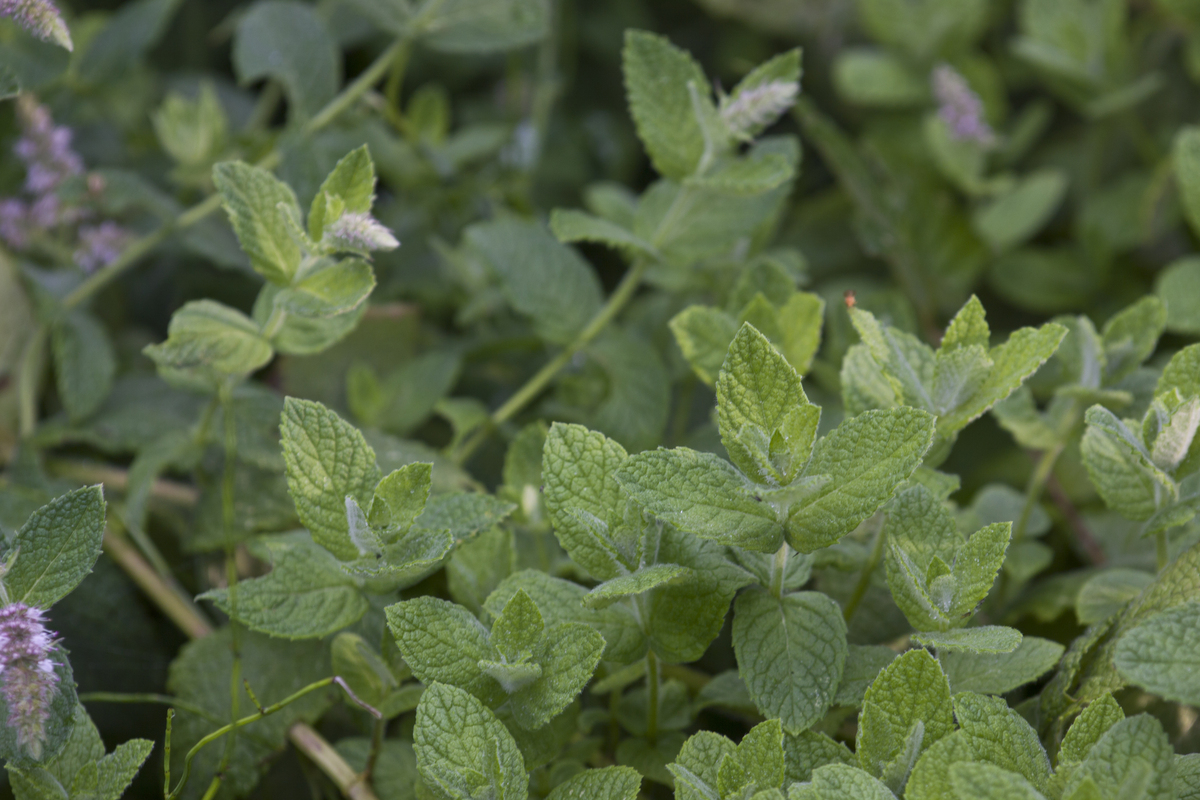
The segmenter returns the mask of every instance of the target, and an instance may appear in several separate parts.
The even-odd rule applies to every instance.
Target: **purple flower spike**
[[[69,31],[59,11],[51,0],[0,0],[0,17],[12,18],[17,24],[36,37],[45,41],[51,41],[69,50],[74,50]]]
[[[79,228],[79,246],[74,257],[77,265],[86,272],[91,272],[110,263],[118,258],[131,238],[129,232],[114,222],[106,221],[98,225]]]
[[[45,628],[45,611],[19,603],[13,603],[0,610],[0,675],[3,681],[2,691],[9,710],[7,725],[16,731],[18,744],[35,760],[41,757],[51,702],[57,692],[58,678],[51,652],[56,636]]]
[[[18,107],[23,134],[15,146],[14,151],[27,165],[26,191],[35,195],[43,195],[56,189],[65,179],[83,172],[84,165],[81,157],[71,148],[72,131],[64,126],[56,126],[46,108],[27,96],[23,96],[19,102]]]
[[[983,104],[977,94],[973,92],[965,79],[949,65],[943,64],[934,69],[931,78],[933,92],[939,104],[939,115],[946,125],[952,139],[963,141],[970,140],[984,145],[994,142],[995,134],[984,118]]]

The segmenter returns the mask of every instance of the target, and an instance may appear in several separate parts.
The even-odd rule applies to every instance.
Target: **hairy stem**
[[[647,728],[646,739],[652,743],[656,743],[658,730],[659,702],[659,693],[661,677],[659,665],[657,658],[651,649],[646,655],[647,667],[647,673],[646,678],[648,691],[647,704]]]
[[[452,456],[456,463],[463,464],[486,439],[490,430],[514,417],[538,396],[575,355],[600,334],[615,318],[633,296],[640,284],[650,263],[640,260],[631,267],[606,303],[587,325],[568,346],[531,377],[512,397],[493,412],[488,423],[466,440]]]
[[[857,610],[870,586],[871,579],[881,560],[885,541],[885,525],[880,524],[871,550],[854,589],[843,611],[844,620],[849,623]]]

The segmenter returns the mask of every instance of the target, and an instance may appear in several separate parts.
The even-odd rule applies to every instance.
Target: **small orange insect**
[[[844,302],[847,308],[854,308],[856,305],[856,296],[854,290],[846,290],[844,294]]]

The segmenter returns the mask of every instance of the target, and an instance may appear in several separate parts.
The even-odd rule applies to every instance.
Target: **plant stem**
[[[659,700],[659,693],[661,677],[659,663],[652,650],[647,653],[647,674],[646,678],[648,690],[647,713],[647,731],[646,738],[652,743],[656,743],[658,730]]]
[[[1024,539],[1033,510],[1038,502],[1053,471],[1054,466],[1065,444],[1061,442],[1043,451],[1027,484],[1022,512],[1012,530],[1012,542],[1017,543]]]
[[[1167,535],[1165,530],[1156,533],[1155,538],[1156,558],[1157,568],[1160,573],[1169,564],[1169,555]]]
[[[106,488],[121,492],[127,491],[129,483],[129,470],[109,465],[69,459],[49,459],[46,466],[52,473],[86,483],[103,483]],[[159,478],[154,481],[151,487],[151,495],[166,501],[185,506],[193,506],[198,502],[199,492],[194,487],[171,480]]]
[[[226,575],[229,607],[229,622],[232,658],[230,699],[232,720],[237,720],[242,687],[240,641],[240,625],[238,621],[236,545],[233,531],[235,511],[234,505],[235,478],[237,454],[237,433],[232,400],[233,382],[227,381],[219,392],[224,424],[224,462],[221,493]],[[214,795],[233,756],[237,736],[235,727],[226,743],[225,750],[207,794]]]
[[[18,396],[19,430],[21,438],[29,437],[36,429],[38,398],[48,334],[47,326],[39,325],[27,342],[23,352],[18,379]]]
[[[781,546],[774,556],[772,564],[770,587],[769,588],[771,594],[777,598],[782,599],[783,593],[785,575],[789,554],[789,547],[785,541]]]
[[[872,577],[881,559],[882,555],[885,537],[885,525],[880,525],[866,563],[851,596],[847,602],[843,615],[845,621],[849,623],[868,591]]]
[[[133,266],[175,232],[195,225],[221,206],[221,197],[214,194],[180,214],[175,220],[166,222],[153,231],[133,241],[118,258],[94,273],[65,297],[63,304],[68,309],[79,305]],[[402,48],[408,47],[408,39],[396,41],[377,57],[373,63],[314,116],[303,125],[302,134],[309,135],[328,125],[372,87],[386,72]],[[282,161],[282,153],[274,148],[256,164],[265,169],[272,169]]]
[[[572,358],[607,327],[631,299],[649,267],[649,261],[639,260],[630,268],[606,303],[570,344],[537,372],[507,401],[492,413],[487,424],[466,440],[452,456],[456,463],[463,464],[485,440],[490,430],[510,419],[522,410],[540,394],[554,377],[570,362]]]
[[[356,773],[328,742],[310,726],[303,723],[296,723],[288,729],[288,738],[300,751],[304,753],[333,781],[344,796],[350,800],[376,800],[376,796],[362,774]]]
[[[78,699],[84,703],[150,703],[163,704],[184,710],[217,725],[223,725],[224,721],[199,706],[170,695],[151,693],[90,692],[79,694]]]
[[[387,720],[380,718],[375,721],[373,729],[372,743],[362,775],[364,781],[370,781],[374,773],[375,767],[380,754],[384,740],[384,736],[387,724]]]

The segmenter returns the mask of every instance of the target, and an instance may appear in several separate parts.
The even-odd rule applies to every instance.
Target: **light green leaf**
[[[638,133],[656,170],[666,178],[683,179],[694,171],[705,149],[704,133],[697,119],[689,86],[694,85],[699,90],[706,90],[708,83],[703,71],[687,51],[678,48],[662,37],[643,31],[626,31],[623,64],[626,90],[631,113]]]
[[[1029,174],[1018,181],[1012,189],[979,208],[971,217],[975,232],[997,252],[1008,250],[1022,244],[1034,235],[1047,223],[1063,200],[1068,186],[1067,176],[1060,170],[1046,169]]]
[[[59,497],[34,512],[17,533],[8,551],[9,557],[15,551],[17,557],[2,579],[9,602],[49,608],[71,592],[91,571],[101,551],[106,521],[106,505],[101,485],[76,490]]]
[[[735,754],[737,747],[725,737],[710,731],[702,731],[686,739],[676,759],[668,768],[675,779],[676,800],[721,800],[717,792],[718,770],[724,759]]]
[[[61,318],[52,327],[52,341],[56,382],[60,398],[71,422],[78,423],[96,411],[107,398],[112,388],[117,365],[114,351],[105,328],[90,313],[75,311]]]
[[[894,800],[895,796],[886,785],[866,772],[853,766],[845,764],[831,764],[814,769],[810,784],[793,785],[789,791],[788,800],[842,800],[847,797],[856,800]]]
[[[1070,776],[1064,788],[1063,796],[1069,798],[1082,782],[1089,779],[1095,782],[1102,797],[1123,798],[1144,798],[1148,800],[1168,800],[1174,797],[1174,754],[1168,738],[1160,723],[1149,715],[1142,714],[1118,722],[1111,727],[1088,752],[1087,757]]]
[[[853,764],[855,760],[854,754],[843,744],[835,741],[828,736],[808,729],[797,734],[785,733],[784,739],[785,761],[785,782],[808,782],[814,770],[828,764]]]
[[[865,412],[844,422],[818,442],[805,472],[806,476],[829,475],[831,479],[815,496],[792,508],[785,531],[789,544],[799,552],[811,552],[834,543],[875,512],[918,467],[933,441],[934,417],[926,412],[910,407]]]
[[[803,442],[789,443],[781,465],[762,448],[751,448],[746,437],[750,430],[761,431],[768,445],[775,432],[783,427],[785,421],[795,408],[809,405],[797,372],[760,332],[745,323],[733,339],[717,380],[717,412],[722,441],[734,464],[753,481],[768,484],[787,483],[802,466],[808,455]]]
[[[1044,796],[1023,777],[1018,774],[987,763],[960,762],[953,765],[950,770],[951,783],[959,800],[1044,800]]]
[[[1200,795],[1200,754],[1191,754],[1183,756],[1176,756],[1175,763],[1175,787],[1178,800],[1196,800]]]
[[[25,769],[19,769],[9,766],[5,768],[15,800],[69,800],[67,789],[46,769],[36,766]],[[88,762],[88,766],[92,766],[92,762]]]
[[[954,692],[973,692],[981,694],[998,695],[1004,694],[1021,685],[1035,681],[1055,666],[1062,655],[1064,647],[1056,642],[1026,635],[1015,650],[1005,653],[948,652],[939,654],[939,660]]]
[[[182,4],[180,0],[135,0],[120,7],[87,42],[73,68],[83,81],[99,83],[116,80],[125,72],[134,67],[159,40],[166,31],[175,13]],[[69,34],[60,20],[54,27],[54,38],[61,43],[61,36],[70,42]]]
[[[847,653],[845,624],[839,607],[828,596],[815,592],[802,592],[777,598],[760,588],[752,588],[739,596],[734,607],[733,641],[740,674],[757,706],[768,717],[779,717],[790,732],[805,730],[821,718],[833,702],[841,680]]]
[[[214,378],[246,375],[266,365],[273,356],[272,346],[261,336],[258,326],[238,310],[210,300],[200,300],[187,303],[173,314],[168,329],[168,339],[163,343],[146,347],[144,351],[161,369],[178,370],[196,370],[205,373],[215,373]]]
[[[290,0],[266,0],[254,4],[238,22],[233,42],[232,63],[239,82],[245,84],[268,77],[278,80],[286,92],[293,119],[310,118],[333,98],[341,82],[341,60],[337,45],[324,21],[311,6]]]
[[[593,588],[583,599],[583,604],[589,608],[604,608],[623,598],[642,594],[660,586],[665,586],[688,580],[692,577],[692,570],[674,564],[657,564],[637,570],[630,574],[606,581]]]
[[[1113,658],[1114,664],[1124,677],[1132,683],[1166,699],[1194,706],[1200,705],[1200,615],[1200,602],[1193,601],[1151,616],[1123,635],[1117,643]]]
[[[1167,322],[1167,308],[1161,300],[1153,296],[1146,296],[1109,318],[1102,331],[1105,358],[1104,385],[1108,386],[1117,383],[1138,368],[1153,353]]]
[[[1126,568],[1116,568],[1100,572],[1087,580],[1079,590],[1075,602],[1076,617],[1082,625],[1090,625],[1103,621],[1119,611],[1131,600],[1141,594],[1143,590],[1153,582],[1153,575],[1143,571]]]
[[[898,56],[881,49],[861,47],[846,47],[836,54],[833,64],[833,81],[838,94],[847,102],[855,105],[878,108],[905,108],[920,105],[928,100],[930,93],[928,80]]]
[[[952,620],[965,620],[972,615],[991,589],[1002,565],[1011,537],[1012,522],[1000,522],[986,526],[972,534],[964,545],[958,549],[953,567],[955,585],[954,598],[948,610]]]
[[[878,645],[857,645],[851,644],[848,648],[848,653],[843,673],[834,702],[835,705],[856,708],[861,705],[867,690],[881,671],[897,657],[897,653],[889,647]]]
[[[375,167],[368,148],[365,144],[340,159],[318,190],[311,205],[308,220],[308,235],[315,241],[322,239],[326,225],[335,221],[326,217],[326,196],[339,198],[347,213],[370,213],[375,197]]]
[[[738,330],[737,322],[733,317],[716,308],[696,305],[689,307],[671,319],[670,326],[680,350],[700,379],[710,386],[714,385],[730,345]]]
[[[581,426],[556,423],[551,428],[544,447],[543,474],[546,507],[560,543],[573,560],[599,580],[606,580],[621,576],[637,566],[637,561],[627,547],[628,542],[615,536],[622,521],[625,502],[615,472],[627,458],[625,450],[616,442]]]
[[[1125,718],[1125,713],[1110,693],[1089,704],[1075,720],[1066,734],[1060,746],[1058,756],[1058,770],[1062,772],[1083,762],[1091,749],[1110,728]]]
[[[502,219],[472,226],[465,234],[466,240],[492,267],[500,277],[502,291],[513,309],[531,319],[540,336],[555,344],[568,344],[584,328],[601,308],[602,290],[594,271],[574,249],[562,244],[540,224],[512,219]]]
[[[654,247],[628,229],[612,221],[573,209],[555,209],[550,216],[550,229],[561,243],[570,243],[582,241],[602,244],[635,255],[658,257]]]
[[[101,800],[120,800],[154,747],[154,742],[143,739],[132,739],[118,746],[113,753],[106,755],[97,762],[98,774],[97,797]]]
[[[732,466],[716,455],[679,448],[646,452],[627,458],[616,472],[616,479],[628,495],[664,521],[703,538],[760,552],[775,552],[782,542],[783,528],[777,521],[775,509],[754,495],[753,486]]]
[[[1172,161],[1176,179],[1186,218],[1195,233],[1200,234],[1200,127],[1188,126],[1180,129],[1175,136]]]
[[[913,640],[925,646],[939,650],[994,654],[1010,653],[1016,650],[1023,638],[1019,630],[1002,626],[984,626],[980,627],[961,628],[940,632],[929,632],[914,634]]]
[[[780,334],[779,349],[796,370],[802,375],[808,373],[821,342],[821,335],[826,301],[816,294],[804,292],[795,292],[779,310],[778,315],[781,329]]]
[[[1200,343],[1187,346],[1176,353],[1165,367],[1155,390],[1156,397],[1177,388],[1183,398],[1200,395]]]
[[[415,521],[415,527],[436,530],[448,530],[457,542],[470,540],[481,532],[501,523],[517,508],[513,503],[508,503],[490,495],[476,492],[460,492],[433,496],[427,503],[424,511]]]
[[[372,526],[385,530],[407,531],[413,524],[415,519],[426,510],[432,483],[432,463],[415,462],[393,471],[383,478],[374,489],[370,521]],[[434,524],[423,526],[435,529],[448,529],[447,520],[435,519]]]
[[[1160,506],[1159,498],[1171,498],[1177,491],[1171,478],[1153,464],[1139,436],[1108,410],[1098,405],[1089,408],[1085,416],[1087,426],[1081,445],[1083,460],[1093,484],[1109,506],[1130,519],[1143,520],[1150,518]]]
[[[323,319],[345,314],[354,310],[364,303],[375,287],[375,276],[370,265],[360,259],[348,259],[338,262],[330,260],[320,262],[314,270],[306,274],[290,288],[286,288],[275,295],[274,305],[290,314],[309,319]]]
[[[289,285],[300,263],[302,255],[300,248],[290,232],[283,213],[279,207],[281,203],[299,217],[299,204],[291,188],[266,170],[237,161],[217,164],[213,169],[213,180],[234,230],[255,271],[271,282],[283,286]]]
[[[366,613],[369,603],[357,587],[355,580],[343,571],[339,563],[327,550],[312,543],[267,542],[273,568],[267,575],[238,582],[236,615],[227,589],[214,589],[200,595],[199,599],[210,599],[224,612],[250,628],[272,636],[290,639],[320,638],[354,623]]]
[[[1021,775],[1040,791],[1047,792],[1050,787],[1051,773],[1049,761],[1036,732],[1016,710],[1009,708],[1004,699],[960,692],[954,696],[954,711],[960,727],[958,735],[963,736],[975,759],[987,762]]]
[[[386,610],[387,622],[401,654],[417,678],[428,685],[436,681],[460,687],[485,700],[496,700],[502,697],[497,684],[480,670],[479,661],[500,662],[500,654],[491,643],[487,629],[467,610],[453,603],[429,596],[423,596],[388,606]]]
[[[479,700],[457,687],[434,683],[426,689],[417,708],[414,743],[418,769],[427,786],[442,797],[452,800],[525,800],[528,795],[528,780],[522,755],[514,739],[501,722]]]
[[[878,777],[895,776],[893,789],[901,788],[917,755],[954,730],[954,719],[949,684],[938,663],[925,650],[913,650],[902,655],[885,668],[867,691],[860,717],[856,741],[857,758],[861,768]],[[914,753],[909,753],[911,730],[920,730]]]
[[[590,680],[605,648],[605,640],[599,632],[582,623],[568,622],[551,627],[533,652],[533,660],[542,667],[540,677],[511,695],[510,702],[514,717],[522,728],[533,730],[543,726],[560,713],[575,699]]]
[[[519,589],[506,604],[502,612],[493,625],[491,632],[491,643],[501,654],[506,662],[515,662],[530,657],[534,649],[544,637],[545,625],[537,606],[525,591]]]
[[[720,162],[704,174],[691,176],[684,179],[684,186],[712,190],[737,197],[754,196],[774,189],[791,180],[795,173],[795,166],[791,158],[779,153],[760,153],[742,157],[736,157]]]
[[[596,769],[587,769],[555,787],[547,797],[547,800],[636,800],[643,779],[637,771],[629,767],[612,766]]]
[[[367,444],[358,430],[320,403],[288,397],[285,401],[281,424],[283,452],[287,471],[288,487],[301,521],[313,535],[314,540],[343,561],[359,557],[359,550],[350,539],[346,513],[346,497],[352,497],[362,506],[368,506],[380,477],[373,450]]]
[[[453,54],[484,54],[519,48],[541,40],[549,32],[551,15],[547,0],[444,0],[436,4],[424,3],[417,15],[423,19],[421,42],[432,49]],[[425,13],[426,9],[433,10],[431,14]]]
[[[1167,309],[1166,327],[1170,332],[1195,336],[1200,333],[1200,258],[1193,256],[1186,256],[1173,262],[1158,274],[1155,284],[1155,292]]]

